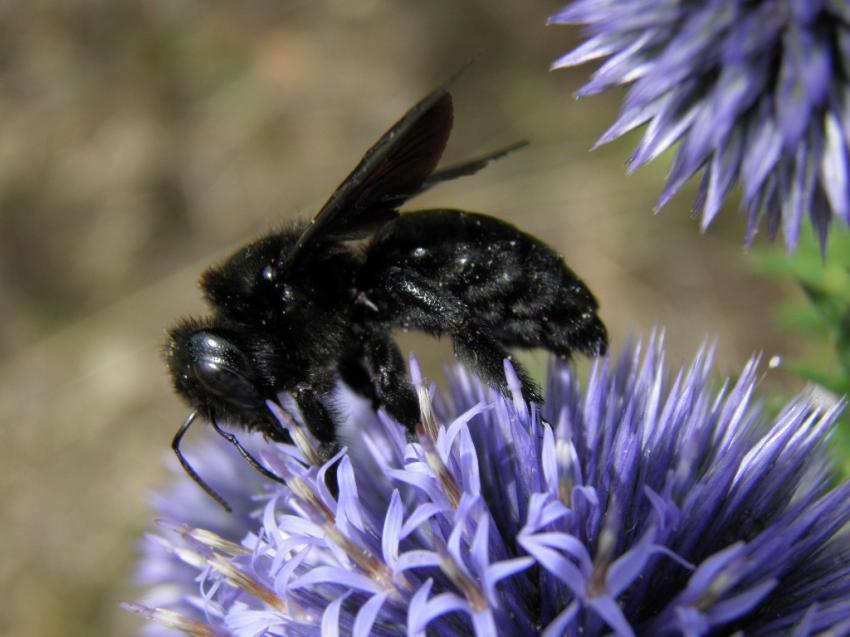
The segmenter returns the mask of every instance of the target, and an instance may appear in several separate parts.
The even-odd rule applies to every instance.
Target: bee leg
[[[371,402],[373,409],[377,409],[381,406],[381,402],[377,395],[369,373],[362,359],[362,352],[358,351],[356,355],[351,355],[347,356],[341,360],[338,366],[338,372],[342,380],[354,391]]]
[[[310,432],[320,442],[317,450],[319,457],[323,462],[328,460],[336,454],[340,447],[336,437],[336,427],[332,417],[321,400],[319,392],[311,385],[307,383],[300,383],[292,393],[294,399],[300,411],[305,424]],[[337,480],[337,462],[325,473],[325,483],[333,497],[337,497],[339,493],[339,486]]]
[[[409,434],[413,435],[420,420],[419,404],[414,391],[408,379],[404,360],[398,348],[387,334],[374,334],[365,344],[363,354],[364,362],[369,373],[375,394],[379,402],[393,418],[406,427]]]
[[[306,383],[300,383],[292,393],[294,399],[300,411],[305,424],[310,432],[320,442],[319,454],[323,460],[329,459],[339,448],[336,439],[336,426],[330,414],[320,398],[319,394],[314,387]]]
[[[485,382],[496,388],[507,396],[511,395],[505,376],[504,359],[510,360],[521,383],[523,396],[530,402],[542,402],[541,392],[524,369],[492,334],[487,326],[475,320],[473,311],[461,300],[414,272],[395,268],[390,270],[387,280],[387,290],[392,296],[398,307],[405,308],[401,322],[406,325],[420,329],[431,334],[446,334],[451,337],[457,358],[466,364]]]
[[[509,390],[505,376],[504,360],[510,361],[521,384],[522,393],[525,399],[531,402],[542,403],[542,395],[537,385],[530,377],[525,370],[504,347],[499,344],[483,327],[472,323],[467,323],[451,333],[452,340],[456,356],[476,372],[484,381],[496,386],[504,395],[509,396]]]

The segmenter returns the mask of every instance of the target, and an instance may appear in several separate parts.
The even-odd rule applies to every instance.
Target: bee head
[[[272,418],[265,405],[265,400],[276,397],[274,391],[263,381],[254,352],[245,342],[238,329],[217,326],[205,321],[186,320],[169,331],[164,350],[164,357],[176,392],[194,409],[207,419],[217,418],[244,426],[260,428]]]

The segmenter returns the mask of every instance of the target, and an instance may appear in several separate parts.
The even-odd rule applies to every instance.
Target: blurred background
[[[694,184],[655,216],[666,168],[662,160],[627,178],[623,168],[637,137],[588,152],[616,115],[621,95],[611,94],[577,102],[572,95],[592,70],[548,72],[550,62],[577,43],[578,31],[544,24],[562,2],[345,0],[209,2],[190,0],[34,0],[0,4],[0,448],[0,539],[0,634],[30,637],[136,634],[142,622],[119,609],[119,600],[139,597],[132,585],[136,540],[151,522],[145,498],[166,476],[162,460],[187,409],[172,395],[159,355],[165,329],[180,317],[204,312],[196,282],[203,268],[291,217],[312,215],[375,139],[412,104],[471,57],[476,63],[455,87],[455,131],[444,160],[459,161],[525,138],[533,144],[476,176],[440,187],[415,201],[413,207],[449,206],[484,212],[510,221],[554,246],[597,294],[616,352],[630,335],[645,335],[656,325],[665,326],[673,365],[691,356],[706,336],[718,338],[718,369],[732,375],[754,350],[788,357],[800,347],[775,328],[770,316],[778,301],[800,293],[755,275],[742,247],[743,219],[730,207],[704,236],[690,213]],[[405,337],[405,347],[420,350],[429,376],[436,379],[451,349]],[[198,426],[188,437],[196,440],[213,432]],[[530,366],[542,367],[546,356],[535,355]]]

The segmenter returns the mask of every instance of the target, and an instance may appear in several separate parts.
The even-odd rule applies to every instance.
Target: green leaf
[[[796,360],[786,361],[784,367],[790,372],[839,396],[850,395],[850,231],[835,226],[830,233],[826,253],[822,254],[809,224],[805,225],[797,251],[792,255],[773,249],[764,248],[753,251],[751,262],[753,268],[759,273],[801,290],[802,294],[799,298],[782,304],[775,314],[776,323],[784,330],[804,336],[812,353],[805,361]],[[837,471],[841,476],[850,477],[850,416],[845,415],[836,427],[832,442]]]

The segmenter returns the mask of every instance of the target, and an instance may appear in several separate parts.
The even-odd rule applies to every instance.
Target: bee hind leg
[[[494,387],[507,397],[511,394],[505,377],[504,360],[510,360],[520,381],[524,398],[531,402],[542,402],[542,395],[538,387],[519,363],[515,361],[510,353],[486,325],[476,319],[472,310],[460,299],[415,272],[395,268],[390,270],[386,286],[396,307],[401,308],[399,322],[435,335],[447,334],[452,340],[456,357],[465,364],[486,383]]]
[[[539,388],[525,370],[503,346],[482,327],[471,323],[462,326],[451,334],[455,355],[475,372],[481,379],[497,388],[504,396],[511,396],[505,375],[504,361],[509,360],[520,382],[523,397],[530,402],[542,403],[542,395]]]

